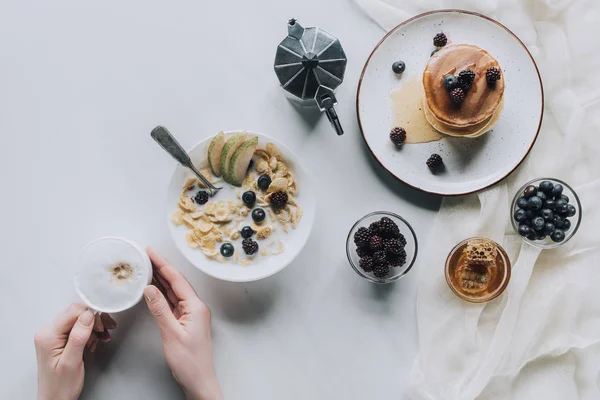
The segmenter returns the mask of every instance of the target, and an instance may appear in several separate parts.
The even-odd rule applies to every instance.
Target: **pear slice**
[[[258,145],[258,137],[254,137],[246,141],[241,145],[237,149],[231,158],[226,179],[228,182],[236,186],[240,187],[246,176],[250,162]]]
[[[212,171],[215,176],[221,176],[220,163],[221,155],[223,148],[225,144],[225,136],[222,130],[213,137],[208,149],[208,162],[210,167]]]
[[[247,134],[246,132],[241,132],[232,135],[226,142],[221,152],[220,161],[220,168],[221,174],[227,181],[227,169],[232,156],[239,146],[243,143],[246,138]]]

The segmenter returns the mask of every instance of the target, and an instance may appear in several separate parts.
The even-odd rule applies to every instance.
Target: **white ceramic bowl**
[[[440,10],[419,15],[404,22],[389,32],[375,48],[366,63],[361,76],[357,93],[357,114],[361,131],[370,150],[379,163],[393,176],[416,189],[445,196],[471,193],[493,185],[511,173],[524,159],[531,149],[538,135],[543,113],[543,93],[541,79],[535,63],[524,44],[511,32],[498,22],[479,14],[456,10]],[[489,132],[476,139],[447,137],[435,142],[404,145],[401,150],[396,149],[389,138],[392,121],[392,101],[389,95],[413,75],[422,73],[433,49],[432,38],[442,30],[453,44],[464,43],[475,45],[486,50],[498,60],[505,80],[504,107],[497,125]],[[442,155],[446,167],[444,173],[432,174],[424,163],[433,152]],[[401,75],[393,74],[391,66],[397,60],[403,60],[406,64],[406,71]],[[409,135],[409,126],[405,126]]]
[[[209,259],[198,249],[190,248],[185,239],[186,226],[175,226],[171,221],[171,215],[177,209],[182,187],[189,172],[184,168],[178,165],[174,172],[169,185],[167,197],[167,210],[166,215],[169,230],[178,249],[195,267],[211,276],[222,280],[234,282],[246,282],[259,280],[279,272],[293,261],[303,248],[311,232],[314,223],[316,204],[314,188],[311,179],[308,174],[303,168],[298,158],[284,145],[278,141],[264,134],[248,131],[248,134],[259,137],[259,148],[263,148],[269,142],[277,145],[280,149],[284,158],[292,171],[297,182],[298,193],[295,197],[298,203],[303,209],[303,216],[296,228],[281,236],[284,242],[284,250],[281,254],[255,258],[253,263],[245,267],[233,262],[224,263]],[[188,151],[194,165],[202,167],[206,164],[206,156],[208,147],[213,136],[203,140]],[[213,199],[227,199],[230,197],[218,197],[227,191],[223,190]],[[241,130],[224,132],[228,134],[242,131]],[[228,185],[224,181],[215,186]]]

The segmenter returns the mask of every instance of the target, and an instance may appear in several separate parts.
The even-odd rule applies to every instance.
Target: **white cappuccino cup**
[[[93,311],[108,313],[117,313],[131,308],[139,302],[143,296],[143,288],[152,282],[152,263],[144,250],[132,241],[117,237],[103,237],[89,243],[78,253],[76,271],[74,279],[75,287],[82,301]]]

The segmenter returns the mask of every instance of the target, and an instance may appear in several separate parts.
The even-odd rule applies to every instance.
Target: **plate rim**
[[[280,272],[290,265],[303,251],[313,231],[317,211],[316,206],[317,202],[316,195],[313,195],[315,209],[309,223],[310,224],[308,234],[301,243],[299,248],[297,254],[286,262],[282,263],[281,267],[266,274],[261,275],[248,279],[225,278],[220,276],[217,276],[198,266],[180,247],[171,230],[172,221],[170,220],[169,207],[168,187],[165,201],[167,210],[166,219],[167,229],[172,240],[177,250],[195,269],[215,279],[222,281],[236,283],[245,283],[254,282],[268,278]],[[267,141],[271,140],[279,146],[280,145],[293,155],[299,161],[300,159],[288,146],[279,139],[273,137],[258,131],[247,129],[229,129],[223,131],[225,135],[238,132],[246,132],[249,134],[257,135]],[[211,139],[215,135],[212,135],[202,139],[185,150],[188,154],[194,149]],[[299,163],[296,167],[301,169],[302,173],[310,183],[315,183],[312,175]],[[170,176],[168,186],[170,187],[172,181],[178,169],[181,165],[177,162]]]
[[[418,14],[402,22],[385,34],[370,53],[365,63],[360,76],[357,88],[356,99],[356,112],[359,128],[363,139],[369,151],[381,167],[390,175],[398,181],[418,191],[445,197],[453,197],[466,195],[476,193],[491,187],[497,184],[512,174],[523,162],[528,156],[536,142],[540,132],[543,121],[545,102],[543,83],[539,69],[533,57],[525,45],[516,34],[504,25],[496,20],[483,14],[477,12],[459,9],[439,9]],[[466,14],[487,20],[497,25],[511,35],[523,48],[533,64],[539,80],[541,99],[541,107],[539,121],[536,133],[529,147],[522,157],[511,170],[501,177],[484,186],[473,190],[454,193],[442,193],[417,187],[400,178],[386,167],[377,156],[367,141],[363,127],[360,114],[360,94],[363,82],[363,79],[372,57],[382,44],[397,30],[407,24],[424,17],[435,14],[442,14],[449,13]]]

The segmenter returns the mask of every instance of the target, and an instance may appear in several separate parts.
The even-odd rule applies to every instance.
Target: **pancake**
[[[472,125],[468,127],[455,127],[440,121],[435,118],[426,104],[423,104],[423,109],[425,118],[434,129],[442,133],[450,136],[459,137],[475,138],[480,136],[492,129],[498,121],[505,101],[502,99],[499,105],[491,117],[478,124]]]
[[[491,121],[503,97],[504,89],[504,79],[498,80],[494,86],[488,86],[486,79],[486,70],[493,66],[500,68],[498,62],[486,51],[476,46],[465,44],[447,45],[432,56],[426,66],[423,76],[423,86],[425,93],[424,109],[429,116],[427,118],[434,127],[439,126],[442,133],[452,132],[459,136],[469,136],[476,133],[483,133]],[[469,69],[476,73],[472,88],[467,93],[464,101],[459,106],[453,103],[443,83],[443,78],[449,74],[458,75],[461,70]]]

